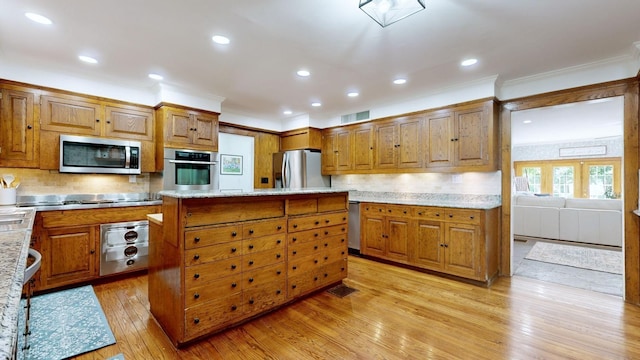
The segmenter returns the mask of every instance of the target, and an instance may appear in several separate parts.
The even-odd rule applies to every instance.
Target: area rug
[[[536,242],[533,247],[525,257],[526,259],[592,270],[617,274],[623,274],[623,256],[621,251],[585,247],[543,242]]]
[[[29,350],[25,352],[19,351],[18,359],[30,360],[41,359],[54,360],[67,358],[98,349],[115,343],[115,338],[109,326],[104,313],[91,285],[37,296],[31,298],[31,313],[30,324],[31,334],[29,338]],[[19,329],[24,329],[24,314],[20,316]],[[23,337],[19,336],[19,350],[23,347]]]

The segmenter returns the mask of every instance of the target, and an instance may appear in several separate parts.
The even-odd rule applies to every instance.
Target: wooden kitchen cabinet
[[[376,138],[375,169],[389,169],[420,168],[422,165],[422,116],[412,116],[393,119],[377,123],[375,127]]]
[[[413,236],[413,221],[410,216],[410,207],[391,205],[364,203],[361,206],[361,220],[362,224],[361,229],[362,236],[361,245],[361,252],[366,255],[374,256],[404,263],[408,263],[410,255]]]
[[[352,151],[353,155],[353,164],[352,168],[357,171],[367,171],[373,169],[374,159],[374,126],[370,123],[362,123],[364,124],[355,125],[350,128],[353,135],[353,147]]]
[[[305,128],[283,132],[280,136],[280,151],[307,149],[320,150],[322,149],[322,130],[315,128]]]
[[[494,101],[487,101],[483,103],[458,107],[454,109],[441,110],[427,115],[424,126],[426,149],[426,157],[425,166],[428,168],[452,171],[489,171],[497,169],[496,157],[497,153],[497,119]]]
[[[264,313],[309,293],[339,282],[347,276],[347,213],[348,201],[346,192],[325,194],[226,197],[182,199],[164,196],[162,230],[154,228],[154,238],[150,238],[150,255],[149,274],[149,294],[151,312],[174,344],[180,346]]]
[[[325,175],[335,174],[349,170],[352,168],[352,157],[351,146],[353,137],[349,128],[332,128],[323,131],[322,140],[321,160],[322,166],[322,174]]]
[[[37,120],[39,113],[37,102],[38,96],[35,90],[7,84],[0,83],[0,167],[16,167],[37,168],[39,164],[39,124]]]
[[[498,232],[499,208],[485,210],[414,206],[403,206],[369,203],[361,203],[361,252],[365,255],[410,265],[485,283],[491,282],[498,273]]]
[[[45,229],[42,233],[42,245],[43,257],[41,269],[41,277],[43,288],[52,288],[93,279],[98,276],[99,265],[99,254],[97,240],[98,226],[73,226],[50,229]]]
[[[158,129],[157,133],[163,136],[163,147],[211,151],[218,151],[218,113],[202,111],[198,110],[164,105],[156,109]]]

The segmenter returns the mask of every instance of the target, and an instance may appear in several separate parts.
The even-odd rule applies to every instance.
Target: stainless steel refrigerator
[[[318,187],[330,187],[330,176],[323,176],[321,173],[321,152],[310,150],[294,150],[285,152],[275,153],[273,157],[274,188],[295,188]]]

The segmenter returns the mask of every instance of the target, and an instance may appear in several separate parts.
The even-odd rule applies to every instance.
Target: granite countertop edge
[[[477,209],[488,210],[501,207],[501,195],[495,195],[452,194],[440,193],[409,193],[387,192],[375,192],[349,191],[349,201],[391,204],[425,206],[431,206],[455,208],[468,209]]]
[[[253,196],[266,196],[289,195],[318,194],[347,192],[349,190],[332,188],[302,188],[300,189],[256,189],[252,191],[219,191],[197,190],[165,190],[158,193],[159,195],[164,196],[181,199],[210,198],[240,197]]]

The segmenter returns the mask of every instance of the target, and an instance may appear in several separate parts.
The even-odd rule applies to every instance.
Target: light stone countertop
[[[477,209],[489,210],[501,206],[501,195],[480,195],[458,194],[420,193],[379,192],[355,191],[349,191],[349,201],[380,203],[407,205],[447,207],[454,208]]]
[[[188,190],[169,190],[161,191],[157,194],[164,196],[182,199],[205,198],[218,198],[233,197],[256,196],[296,195],[307,194],[314,194],[333,193],[346,192],[349,190],[324,187],[318,187],[314,188],[284,189],[256,189],[252,191],[224,191]]]
[[[27,261],[29,247],[32,229],[35,218],[35,211],[29,211],[30,215],[24,220],[29,222],[25,230],[8,230],[4,231],[0,228],[0,359],[11,359],[18,334],[18,317],[24,277],[24,273]],[[31,210],[28,208],[22,208],[19,210]]]

